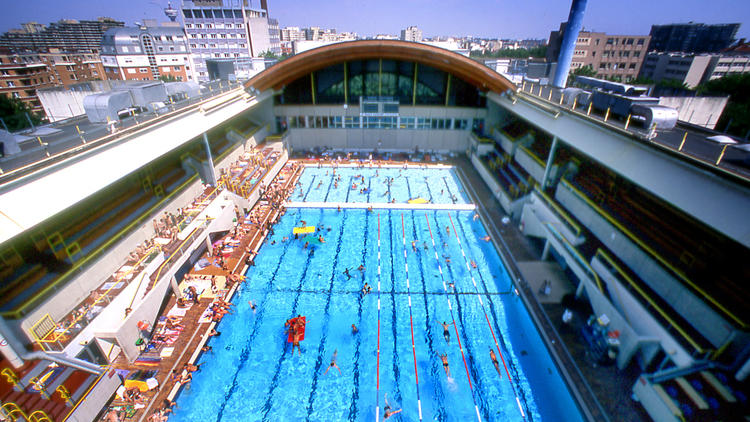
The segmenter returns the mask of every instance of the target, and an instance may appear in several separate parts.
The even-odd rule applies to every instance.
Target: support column
[[[180,290],[179,291],[179,286],[177,282],[176,277],[173,275],[170,279],[170,285],[174,293],[177,298],[182,298],[182,294]]]
[[[546,165],[541,185],[543,191],[547,187],[547,183],[551,167],[554,161],[554,157],[557,147],[558,142],[558,138],[554,135],[553,139]]]
[[[583,17],[587,2],[587,0],[573,0],[571,6],[569,16],[564,31],[557,63],[557,68],[552,83],[553,87],[562,88],[566,87],[568,75],[579,33],[583,25]]]
[[[206,238],[206,245],[209,255],[213,256],[213,250],[211,241],[210,237],[210,233]]]
[[[548,239],[544,241],[545,242],[541,258],[542,261],[546,261],[548,259],[550,247],[550,243]]]
[[[206,153],[208,164],[209,173],[207,176],[207,182],[213,186],[217,186],[216,172],[214,167],[213,160],[207,135],[204,131],[203,136],[203,141]]]

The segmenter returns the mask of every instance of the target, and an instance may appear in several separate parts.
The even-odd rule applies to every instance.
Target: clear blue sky
[[[278,19],[281,26],[318,26],[369,35],[380,33],[398,34],[401,29],[411,25],[420,26],[426,36],[447,35],[513,38],[547,38],[551,30],[558,28],[559,23],[567,19],[570,0],[312,0],[268,0],[271,16]],[[750,39],[750,0],[589,0],[584,20],[585,29],[617,34],[648,34],[651,25],[690,21],[706,23],[742,23],[738,36]],[[21,22],[34,21],[46,24],[63,18],[86,19],[107,16],[125,21],[128,25],[145,18],[165,19],[162,10],[166,5],[167,0],[30,0],[26,1],[4,0],[0,17],[0,33],[19,26]],[[257,6],[260,0],[251,0],[252,6]],[[180,0],[174,0],[173,7],[180,5]]]

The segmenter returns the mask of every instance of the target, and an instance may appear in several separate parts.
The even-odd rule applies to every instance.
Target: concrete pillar
[[[558,138],[554,135],[553,139],[546,165],[541,185],[543,191],[547,187],[547,183],[550,171],[551,171],[551,167],[554,161],[554,157],[557,147],[558,142]]]
[[[0,352],[8,361],[15,369],[21,368],[24,364],[23,359],[19,355],[10,345],[4,334],[0,332]]]
[[[213,251],[210,235],[206,237],[206,244],[207,250],[211,256],[212,254],[213,256]]]
[[[216,176],[213,160],[207,135],[204,131],[203,136],[203,141],[206,152],[208,163],[209,174],[207,176],[207,182],[215,187],[217,185],[217,181]]]
[[[550,247],[550,244],[549,240],[545,240],[545,244],[543,250],[541,258],[542,261],[546,261],[548,259]]]
[[[572,59],[576,43],[579,33],[582,28],[582,22],[587,0],[572,0],[571,8],[563,36],[555,74],[552,84],[558,88],[565,88]]]
[[[170,279],[170,285],[174,293],[177,298],[182,298],[182,293],[180,290],[175,276],[173,275]]]

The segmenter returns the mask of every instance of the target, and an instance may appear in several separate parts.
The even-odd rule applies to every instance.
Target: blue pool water
[[[202,369],[179,395],[173,421],[316,421],[375,420],[377,407],[382,421],[385,393],[393,409],[404,409],[389,421],[413,421],[422,420],[457,421],[483,420],[492,421],[578,421],[582,419],[519,297],[515,295],[507,273],[493,245],[480,239],[487,233],[469,211],[378,210],[346,209],[342,211],[315,209],[291,208],[275,227],[275,234],[266,241],[233,300],[237,309],[217,326],[222,335],[209,340],[214,350],[199,357]],[[397,170],[379,170],[379,178],[394,177],[393,198],[408,198],[416,192],[434,192],[440,181],[465,203],[461,187],[450,170],[410,170],[400,177]],[[308,319],[301,355],[291,353],[285,341],[284,321],[301,313]],[[314,252],[303,247],[303,240],[282,242],[303,219],[309,225],[322,226],[325,243],[313,244]],[[309,202],[311,193],[326,169],[307,168],[302,175],[302,191]],[[489,357],[490,348],[507,362],[507,372],[501,362],[498,374]],[[438,355],[447,353],[452,377],[447,378]],[[450,342],[446,342],[439,320],[451,323]],[[325,373],[335,350],[341,374],[334,368]],[[360,289],[368,281],[374,292],[361,298]],[[339,169],[351,177],[371,170]],[[255,313],[249,307],[250,300],[258,304]],[[352,334],[352,323],[359,328],[359,334]],[[477,269],[466,266],[473,259]],[[348,268],[352,278],[343,273]]]
[[[396,203],[405,203],[410,199],[422,198],[437,204],[464,204],[468,202],[464,192],[454,176],[452,169],[410,169],[406,170],[390,168],[337,168],[335,177],[340,179],[337,187],[334,179],[333,168],[329,167],[318,168],[307,167],[301,177],[299,183],[289,200],[295,202],[355,202],[386,203],[395,199]],[[363,187],[367,187],[369,192],[359,193]],[[364,176],[365,180],[364,186],[358,176]],[[356,189],[351,189],[353,183],[357,184]],[[386,183],[388,179],[392,179],[390,186]]]

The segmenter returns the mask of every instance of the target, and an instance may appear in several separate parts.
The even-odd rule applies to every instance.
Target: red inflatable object
[[[285,325],[289,326],[287,333],[287,342],[291,343],[303,341],[305,337],[305,333],[306,317],[302,316],[289,319]]]

